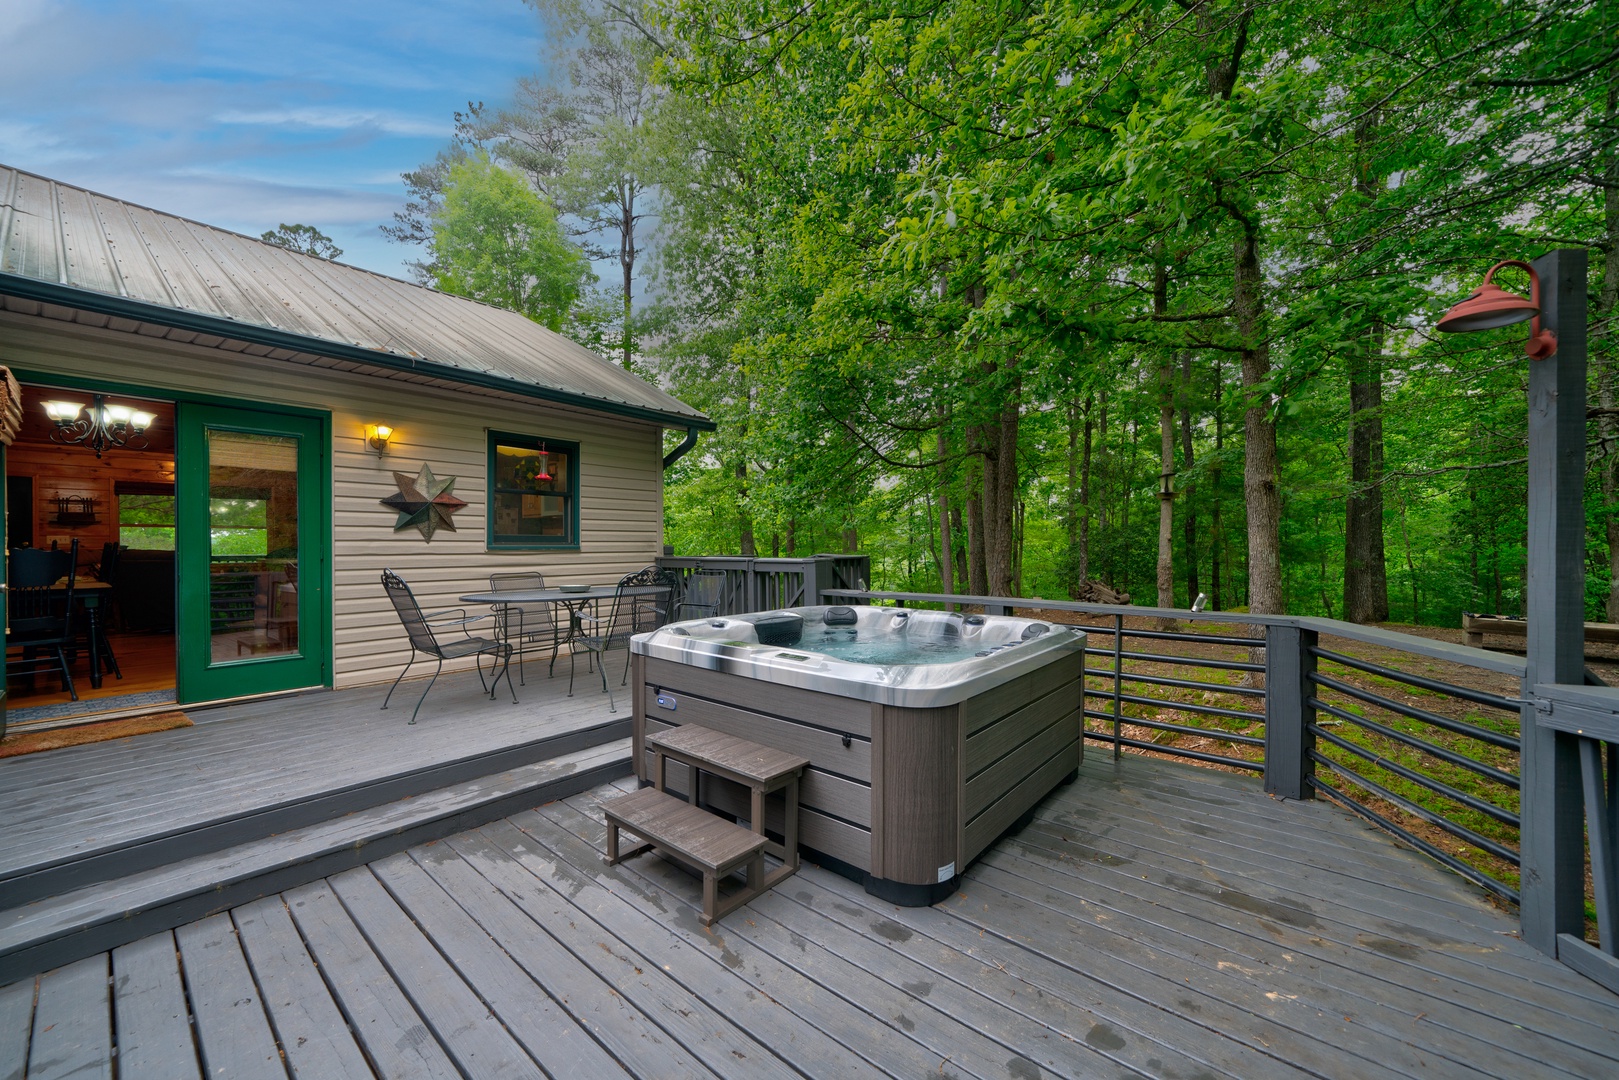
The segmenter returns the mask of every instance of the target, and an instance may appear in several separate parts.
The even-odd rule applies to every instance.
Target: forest
[[[1523,613],[1526,437],[1524,328],[1438,336],[1433,323],[1497,262],[1578,247],[1590,253],[1587,617],[1619,622],[1619,349],[1610,330],[1619,298],[1619,4],[1532,0],[1377,0],[1351,5],[1305,0],[934,0],[532,0],[553,47],[499,104],[469,103],[450,146],[405,177],[409,200],[389,234],[420,249],[420,280],[521,311],[576,338],[707,412],[720,426],[668,473],[665,538],[680,555],[868,552],[880,588],[1053,598],[1128,595],[1137,603],[1279,613],[1454,626],[1463,611]],[[1505,268],[1497,282],[1527,295],[1527,276]]]

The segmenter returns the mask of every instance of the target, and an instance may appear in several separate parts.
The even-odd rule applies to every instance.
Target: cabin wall
[[[657,426],[561,406],[513,402],[472,393],[440,389],[40,317],[0,312],[0,361],[29,382],[48,384],[50,374],[97,380],[162,396],[164,390],[188,391],[255,404],[291,405],[326,411],[330,416],[333,494],[334,685],[341,687],[391,680],[410,656],[406,638],[379,584],[383,568],[392,568],[409,582],[427,611],[460,606],[459,594],[486,590],[490,573],[540,570],[549,584],[608,583],[653,561],[662,547],[662,437]],[[490,552],[486,546],[486,434],[492,429],[580,443],[580,550]],[[469,504],[455,515],[456,532],[440,530],[429,544],[415,528],[394,532],[395,513],[379,502],[396,491],[395,470],[414,476],[425,462],[438,477],[456,476],[455,494]],[[381,422],[395,427],[388,452],[380,458],[364,443],[364,425]]]

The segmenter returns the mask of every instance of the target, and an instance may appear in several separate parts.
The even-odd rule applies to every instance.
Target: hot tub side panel
[[[1083,653],[1075,652],[1029,674],[963,702],[960,708],[964,740],[959,777],[962,827],[959,852],[960,866],[965,867],[1040,802],[1055,786],[1072,777],[1082,760]]]
[[[938,902],[951,892],[960,869],[961,808],[958,791],[962,745],[961,706],[913,708],[878,705],[873,728],[872,836],[870,876],[864,885],[870,893],[903,906],[920,906]]]
[[[800,786],[800,844],[866,873],[871,867],[872,718],[877,706],[853,699],[769,683],[638,655],[640,665],[633,735],[637,776],[646,783],[652,779],[652,756],[644,741],[646,733],[691,722],[800,754],[811,760]],[[732,813],[748,814],[746,795],[717,781],[704,787],[705,802]],[[683,795],[688,791],[685,767],[670,763],[668,788]],[[782,825],[779,799],[771,799],[766,827],[778,833]]]

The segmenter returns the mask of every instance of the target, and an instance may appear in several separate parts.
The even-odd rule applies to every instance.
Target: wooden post
[[[1586,434],[1586,251],[1559,249],[1533,262],[1541,280],[1542,324],[1558,336],[1557,352],[1545,360],[1528,360],[1528,504],[1527,671],[1524,690],[1546,683],[1583,684],[1584,514],[1583,496]],[[1576,738],[1538,725],[1534,704],[1523,707],[1521,726],[1521,928],[1525,941],[1555,957],[1559,932],[1584,938],[1584,851],[1581,778]]]
[[[1301,800],[1314,798],[1312,753],[1315,740],[1310,728],[1316,716],[1308,701],[1315,693],[1310,677],[1316,669],[1316,658],[1310,650],[1318,644],[1318,633],[1294,625],[1268,625],[1266,629],[1265,761],[1264,782],[1267,793],[1283,798]]]

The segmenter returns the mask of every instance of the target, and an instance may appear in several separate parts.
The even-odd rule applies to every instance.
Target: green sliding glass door
[[[316,417],[181,403],[177,411],[178,697],[183,703],[326,685],[330,669],[330,488],[325,421]]]

